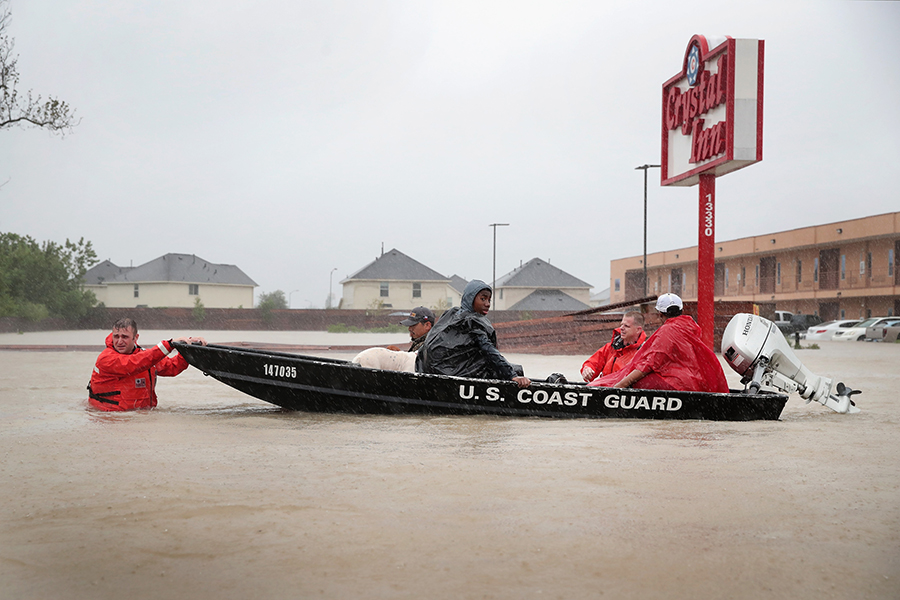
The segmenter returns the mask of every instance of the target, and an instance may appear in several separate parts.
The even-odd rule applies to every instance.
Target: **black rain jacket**
[[[416,358],[416,372],[450,375],[470,378],[511,380],[516,374],[514,368],[497,349],[496,333],[489,320],[484,316],[473,311],[473,300],[480,291],[492,288],[482,281],[473,280],[466,287],[461,300],[461,306],[452,308],[445,312],[430,331]]]

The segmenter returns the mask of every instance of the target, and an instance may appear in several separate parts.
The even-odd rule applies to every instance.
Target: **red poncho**
[[[635,369],[647,374],[631,387],[638,389],[650,389],[728,393],[729,389],[722,367],[715,353],[701,341],[701,329],[689,315],[670,318],[649,338],[635,355],[630,364],[620,371],[603,376],[591,382],[590,386],[611,387]]]

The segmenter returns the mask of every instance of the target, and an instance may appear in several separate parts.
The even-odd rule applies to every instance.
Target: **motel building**
[[[826,320],[900,315],[900,272],[897,262],[900,251],[900,211],[850,220],[715,243],[714,301],[774,302],[778,310],[817,315]],[[688,301],[696,301],[698,293],[698,246],[647,254],[647,292],[653,296],[672,291]],[[611,260],[610,303],[616,303],[644,297],[642,255]]]

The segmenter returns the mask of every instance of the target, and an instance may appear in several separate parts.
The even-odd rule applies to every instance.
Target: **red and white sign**
[[[691,38],[686,51],[681,72],[663,84],[661,185],[693,186],[699,183],[700,174],[720,176],[762,160],[764,41],[755,39],[711,38],[697,34]]]

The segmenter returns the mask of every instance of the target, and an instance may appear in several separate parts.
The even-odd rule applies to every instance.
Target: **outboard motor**
[[[732,318],[725,330],[722,340],[722,355],[733,370],[742,376],[742,381],[751,393],[757,393],[762,386],[774,388],[786,393],[797,392],[808,402],[816,401],[840,413],[856,413],[860,411],[851,400],[851,396],[861,391],[848,388],[842,382],[834,386],[832,379],[817,375],[808,370],[800,361],[777,326],[768,320],[753,314],[739,313]]]

